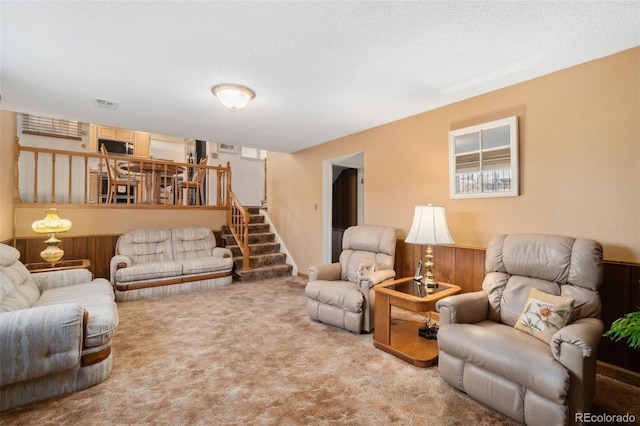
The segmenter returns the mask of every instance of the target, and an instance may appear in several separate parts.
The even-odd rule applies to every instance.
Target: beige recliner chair
[[[338,263],[313,266],[308,269],[309,281],[304,291],[308,299],[307,308],[309,316],[314,320],[340,327],[356,333],[371,331],[374,327],[375,292],[373,287],[377,284],[395,278],[394,266],[396,242],[396,232],[394,228],[375,225],[359,225],[348,228],[343,235],[342,250]]]
[[[443,299],[436,304],[440,317],[440,329],[438,334],[440,374],[449,384],[516,421],[530,425],[555,425],[580,423],[581,413],[589,412],[594,394],[597,349],[603,330],[603,322],[599,319],[601,306],[598,290],[602,280],[602,247],[597,241],[550,235],[513,234],[494,236],[486,250],[486,274],[482,291],[457,295]]]

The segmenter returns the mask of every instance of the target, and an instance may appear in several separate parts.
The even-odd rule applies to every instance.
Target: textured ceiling
[[[295,151],[640,45],[640,2],[634,1],[403,2],[308,2],[286,1],[235,2],[16,2],[0,1],[1,34],[1,87],[2,109],[117,126],[174,136],[208,140],[285,152]],[[243,110],[234,113],[223,108],[209,91],[213,85],[228,82],[251,86],[257,97]],[[115,111],[94,106],[94,98],[118,102]]]

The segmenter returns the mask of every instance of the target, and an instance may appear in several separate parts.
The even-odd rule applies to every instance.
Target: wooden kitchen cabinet
[[[98,139],[105,139],[116,140],[116,128],[112,127],[98,126],[96,126],[97,136]]]
[[[119,141],[126,142],[134,142],[134,131],[131,130],[112,127],[102,126],[97,126],[97,139],[106,139]]]
[[[89,139],[91,152],[98,152],[98,139],[106,139],[115,141],[119,141],[127,143],[133,143],[134,156],[142,158],[148,158],[150,154],[150,135],[146,132],[141,132],[113,127],[90,124],[90,137]]]
[[[134,140],[134,131],[129,130],[125,129],[116,128],[116,138],[115,140],[126,142],[133,142]]]
[[[144,158],[148,158],[150,154],[150,137],[149,133],[145,132],[134,132],[133,136],[134,150],[134,156]]]

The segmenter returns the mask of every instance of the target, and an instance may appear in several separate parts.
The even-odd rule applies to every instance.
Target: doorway
[[[346,156],[323,161],[323,263],[330,263],[337,262],[341,251],[343,232],[350,226],[364,223],[363,197],[364,179],[364,153],[358,153]]]

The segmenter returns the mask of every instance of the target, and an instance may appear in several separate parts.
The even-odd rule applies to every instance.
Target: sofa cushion
[[[215,237],[211,229],[204,227],[177,227],[171,229],[172,237],[173,256],[175,260],[194,259],[211,256],[214,248],[216,247],[216,242]]]
[[[531,290],[523,311],[515,325],[516,329],[527,333],[547,343],[550,343],[552,336],[561,328],[565,326],[570,317],[573,304],[573,299],[561,296],[552,295],[533,288]]]
[[[164,261],[160,262],[156,262],[137,264],[124,268],[118,269],[115,274],[115,279],[116,283],[127,283],[139,281],[165,278],[174,277],[178,277],[182,275],[182,264],[175,261]]]
[[[550,346],[539,340],[510,326],[486,320],[473,324],[442,324],[438,336],[439,349],[465,362],[482,368],[522,387],[559,404],[565,404],[570,384],[569,373],[552,355]]]
[[[0,244],[0,312],[7,312],[29,308],[37,301],[41,294],[40,290],[31,277],[31,275],[24,265],[19,260],[20,255],[19,251],[10,246]]]
[[[185,275],[209,273],[222,272],[227,272],[232,270],[233,266],[233,258],[203,257],[201,258],[187,259],[178,261],[182,266],[182,274]]]
[[[167,261],[173,260],[173,252],[171,234],[171,229],[155,228],[143,228],[124,233],[118,240],[116,249],[116,253],[130,257],[133,264]]]
[[[110,341],[118,324],[118,314],[111,285],[107,280],[99,278],[89,283],[56,288],[44,291],[33,307],[48,306],[69,303],[76,303],[88,312],[88,322],[86,326],[85,346],[90,347],[100,346]]]
[[[307,297],[315,301],[334,306],[350,312],[358,313],[362,312],[362,308],[364,301],[364,296],[359,290],[357,284],[349,281],[332,281],[317,280],[308,283],[305,288],[305,293]]]

